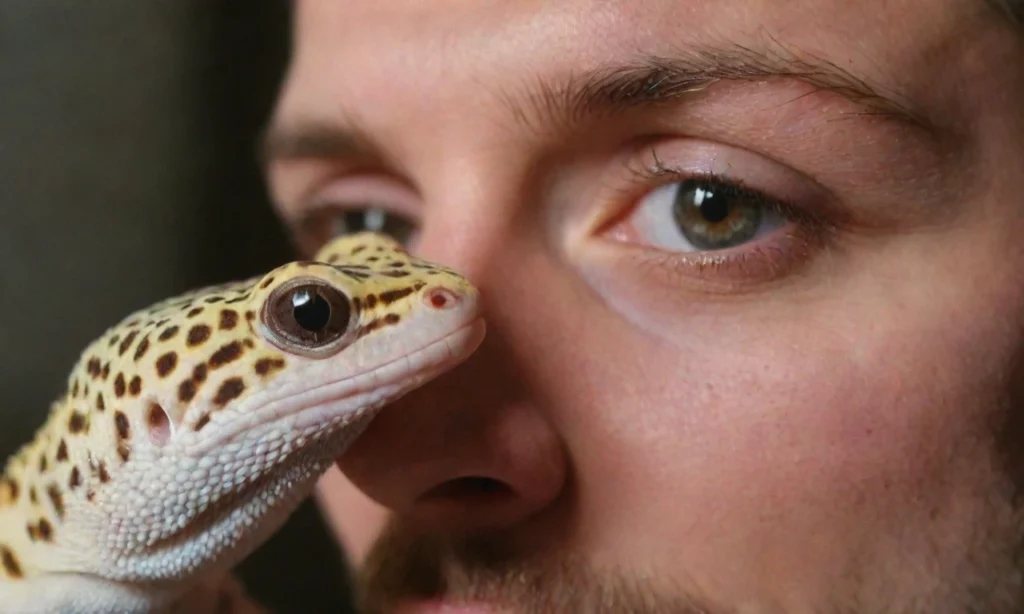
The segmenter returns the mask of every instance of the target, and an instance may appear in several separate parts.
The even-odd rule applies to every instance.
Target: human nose
[[[500,290],[479,282],[489,331],[478,350],[462,365],[387,407],[337,463],[351,482],[365,494],[412,524],[436,530],[468,531],[506,528],[533,516],[556,500],[566,485],[567,460],[558,435],[532,396],[530,379],[517,367],[516,348],[506,336],[505,320],[515,314],[492,306],[501,299]]]

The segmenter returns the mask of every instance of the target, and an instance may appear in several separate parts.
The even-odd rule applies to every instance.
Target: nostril
[[[457,295],[451,291],[444,288],[435,288],[428,291],[425,295],[425,299],[428,305],[436,309],[445,309],[456,305],[458,301]]]
[[[421,496],[420,500],[441,499],[478,499],[482,498],[489,499],[505,497],[513,494],[512,489],[505,483],[499,480],[482,476],[466,476],[447,481],[430,489]]]

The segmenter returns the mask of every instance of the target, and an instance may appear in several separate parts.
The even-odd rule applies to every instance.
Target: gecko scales
[[[229,572],[280,527],[318,480],[385,405],[462,362],[478,347],[485,333],[476,288],[453,270],[409,255],[398,243],[381,234],[359,233],[332,240],[309,261],[290,262],[258,277],[193,291],[132,313],[87,346],[67,378],[67,385],[32,440],[9,459],[0,483],[0,612],[7,614],[81,614],[234,611],[227,601],[241,593]]]

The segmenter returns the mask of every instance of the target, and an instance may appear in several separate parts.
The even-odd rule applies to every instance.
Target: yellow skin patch
[[[31,585],[33,593],[56,592],[50,611],[97,612],[107,605],[123,611],[153,611],[170,604],[207,577],[228,570],[272,534],[381,407],[461,362],[476,349],[484,333],[475,288],[462,276],[442,266],[409,256],[399,244],[383,235],[360,233],[329,242],[311,261],[291,262],[256,278],[192,291],[129,315],[88,346],[69,375],[66,389],[33,439],[9,460],[0,483],[0,612],[25,606],[26,592],[11,587]],[[89,597],[58,594],[68,575],[77,576],[76,590],[89,592],[88,581],[104,584]]]

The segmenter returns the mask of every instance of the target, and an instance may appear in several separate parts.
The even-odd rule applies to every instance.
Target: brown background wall
[[[254,274],[289,258],[292,254],[271,213],[255,160],[255,139],[271,107],[288,53],[287,1],[135,0],[6,0],[0,4],[0,451],[5,457],[32,434],[84,345],[129,311],[191,287]],[[308,503],[270,543],[243,565],[242,575],[252,590],[277,612],[343,612],[346,587],[341,559],[314,507]]]

